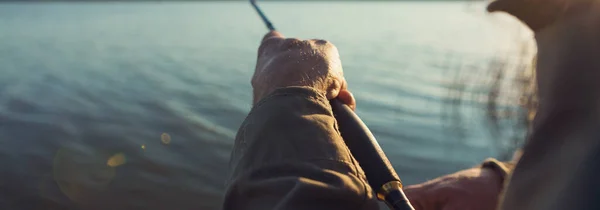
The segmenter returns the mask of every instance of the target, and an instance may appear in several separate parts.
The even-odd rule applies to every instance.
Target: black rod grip
[[[391,182],[395,187],[384,191],[388,191],[381,200],[385,201],[391,209],[400,210],[414,210],[402,192],[400,179],[383,151],[375,138],[368,128],[363,122],[348,106],[344,104],[338,99],[330,100],[334,116],[338,124],[339,130],[344,141],[354,157],[364,171],[369,184],[373,190],[379,193],[385,186],[390,186]]]
[[[415,210],[410,203],[406,197],[403,191],[399,188],[397,188],[397,189],[389,191],[387,195],[386,195],[384,199],[385,203],[389,206],[390,209],[397,210]]]
[[[335,119],[336,118],[341,135],[352,154],[356,159],[364,171],[373,190],[377,190],[390,181],[400,181],[400,179],[391,165],[391,164],[374,137],[368,128],[362,121],[348,106],[344,104],[338,99],[330,100],[334,115]]]

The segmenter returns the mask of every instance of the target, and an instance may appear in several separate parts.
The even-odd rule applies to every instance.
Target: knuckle
[[[259,54],[261,54],[265,52],[266,51],[271,50],[275,48],[280,44],[281,40],[276,38],[268,38],[263,40],[259,48]]]
[[[254,75],[253,76],[250,81],[251,86],[254,87],[256,86],[257,82],[257,78],[256,74]]]
[[[321,39],[314,39],[312,40],[315,44],[320,45],[331,45],[331,43],[329,41]]]
[[[291,49],[300,49],[308,47],[310,47],[310,43],[307,41],[302,40],[295,38],[287,38],[289,39],[285,39],[282,44],[282,48],[286,50]]]

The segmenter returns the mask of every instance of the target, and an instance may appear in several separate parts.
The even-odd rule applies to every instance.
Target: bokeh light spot
[[[107,162],[107,165],[111,167],[116,167],[125,164],[126,160],[125,155],[122,153],[117,153],[109,158]]]
[[[161,136],[161,142],[166,145],[171,143],[171,137],[170,135],[166,133],[162,133]]]
[[[53,177],[60,190],[71,200],[77,203],[82,204],[87,203],[94,199],[101,191],[105,189],[114,178],[116,174],[115,167],[107,166],[106,159],[107,156],[103,155],[100,151],[92,149],[88,151],[83,151],[79,149],[61,148],[57,152],[53,160]]]

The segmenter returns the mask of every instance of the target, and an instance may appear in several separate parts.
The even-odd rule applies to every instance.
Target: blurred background
[[[220,209],[227,175],[229,155],[237,129],[251,108],[250,78],[254,69],[257,47],[266,29],[247,1],[205,2],[6,2],[0,4],[0,210],[38,209],[128,210],[189,209]],[[531,33],[515,19],[503,14],[486,15],[484,2],[456,1],[309,1],[271,1],[260,3],[279,31],[290,37],[328,39],[339,48],[350,90],[357,96],[357,112],[371,129],[406,184],[414,184],[476,165],[489,156],[507,161],[525,137],[531,96],[531,65],[534,52]]]

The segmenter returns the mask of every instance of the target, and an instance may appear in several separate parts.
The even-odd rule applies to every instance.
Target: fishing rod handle
[[[330,101],[335,119],[336,118],[341,136],[354,157],[364,171],[367,178],[368,182],[372,189],[377,190],[377,197],[388,205],[391,209],[398,210],[414,210],[410,203],[402,191],[402,185],[400,179],[396,173],[388,159],[375,138],[366,125],[362,121],[348,106],[343,104],[338,98]]]
[[[381,187],[377,193],[377,196],[379,200],[383,201],[387,204],[390,209],[395,210],[415,210],[410,203],[408,199],[404,193],[402,189],[402,184],[397,181],[392,181],[385,184]]]
[[[372,189],[379,189],[377,192],[377,197],[388,205],[392,210],[414,210],[402,190],[402,186],[401,181],[374,137],[368,128],[356,114],[346,105],[337,99],[333,99],[331,104],[341,135],[351,152],[365,172],[365,174]],[[254,0],[249,1],[270,31],[276,31],[273,25]]]

